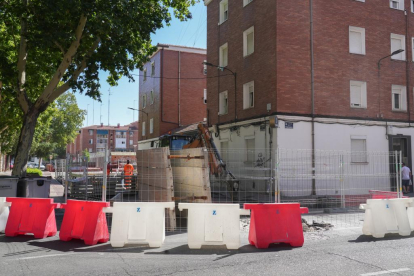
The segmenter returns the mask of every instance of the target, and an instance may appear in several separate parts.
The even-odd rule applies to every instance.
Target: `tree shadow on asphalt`
[[[161,252],[146,252],[143,254],[154,255],[208,255],[216,255],[220,256],[213,261],[217,261],[229,257],[240,254],[261,253],[267,253],[285,251],[295,249],[287,244],[272,244],[266,249],[258,249],[254,246],[250,245],[245,245],[241,247],[237,250],[229,250],[224,246],[204,246],[200,249],[191,249],[186,245],[179,246],[171,249],[165,250]]]
[[[141,253],[151,248],[145,245],[127,245],[121,248],[113,248],[110,243],[99,243],[96,245],[92,245],[92,246],[84,244],[84,241],[77,239],[72,239],[71,241],[65,242],[60,240],[40,241],[32,241],[28,242],[28,245],[33,246],[39,247],[54,251],[67,252],[79,252],[77,253],[86,252],[117,252],[122,251],[122,253]]]
[[[383,237],[385,238],[374,238],[373,236],[367,235],[361,235],[357,238],[354,240],[350,240],[347,242],[354,243],[358,243],[377,242],[393,240],[401,240],[405,239],[412,238],[414,237],[414,232],[409,236],[402,236],[397,233],[387,234]]]

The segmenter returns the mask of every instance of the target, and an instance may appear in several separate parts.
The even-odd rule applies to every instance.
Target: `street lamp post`
[[[384,57],[380,59],[379,58],[378,65],[378,94],[379,92],[378,101],[379,111],[378,116],[381,117],[381,61],[389,57],[391,57],[400,53],[404,52],[404,50],[403,49],[399,49],[391,53],[391,54]]]
[[[215,65],[211,63],[207,62],[203,62],[204,65],[217,68],[217,69],[222,71],[226,70],[230,72],[233,75],[234,79],[234,89],[235,95],[234,93],[235,105],[235,122],[237,119],[237,76],[236,72],[234,72],[226,67]]]

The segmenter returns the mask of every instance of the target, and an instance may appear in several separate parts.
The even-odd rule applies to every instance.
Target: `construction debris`
[[[303,233],[304,232],[311,232],[326,231],[333,227],[333,225],[329,223],[321,222],[320,223],[318,222],[313,221],[312,224],[309,224],[306,220],[302,218]]]

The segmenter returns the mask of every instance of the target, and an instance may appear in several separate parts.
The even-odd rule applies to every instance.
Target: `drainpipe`
[[[178,123],[180,127],[181,125],[181,121],[180,102],[180,93],[181,75],[181,63],[180,65],[181,59],[181,51],[179,51],[178,54]]]
[[[314,119],[315,115],[314,102],[314,96],[315,92],[314,87],[314,48],[313,41],[314,43],[313,28],[313,0],[310,0],[310,39],[311,61],[311,106],[312,104],[311,111],[312,116],[311,125],[311,131],[312,153],[312,195],[316,195],[316,191],[315,170],[315,124]]]
[[[408,118],[409,128],[411,125],[411,117],[410,98],[410,94],[411,96],[410,90],[411,92],[410,85],[410,63],[408,55],[408,51],[407,50],[406,52],[406,76],[407,98],[407,106]],[[409,48],[409,18],[407,10],[405,10],[406,24],[406,49],[408,50]]]

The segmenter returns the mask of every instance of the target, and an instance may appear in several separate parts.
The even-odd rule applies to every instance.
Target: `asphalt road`
[[[80,241],[60,242],[56,236],[39,241],[30,236],[10,238],[0,234],[0,275],[140,275],[268,275],[361,275],[365,276],[378,275],[414,275],[414,236],[403,238],[397,235],[388,235],[383,240],[361,235],[361,229],[356,227],[330,230],[322,233],[305,233],[305,245],[301,248],[292,248],[288,246],[276,245],[266,250],[259,250],[247,244],[247,233],[243,231],[241,236],[242,246],[238,251],[230,251],[222,247],[212,247],[199,250],[189,250],[186,244],[187,233],[168,234],[164,246],[157,249],[150,249],[144,246],[132,246],[113,250],[108,243],[90,247],[85,245]]]

